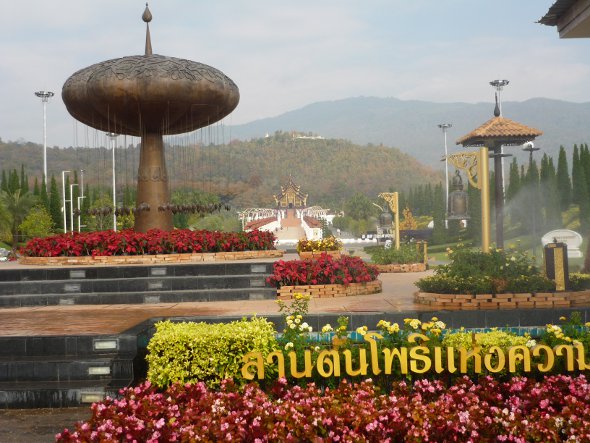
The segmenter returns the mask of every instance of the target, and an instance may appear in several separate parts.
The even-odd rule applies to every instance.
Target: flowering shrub
[[[56,235],[43,238],[35,238],[29,241],[20,251],[22,255],[34,257],[83,256],[144,255],[179,253],[192,253],[221,252],[274,249],[275,234],[263,231],[240,232],[194,231],[183,229],[164,231],[157,229],[150,230],[146,233],[140,233],[130,229],[116,232],[111,230],[79,233],[75,232]]]
[[[336,259],[326,254],[322,254],[318,259],[310,260],[296,260],[286,261],[280,260],[274,263],[273,268],[273,275],[267,278],[268,283],[279,288],[282,286],[301,285],[340,284],[346,285],[353,283],[359,283],[372,281],[376,279],[378,275],[377,269],[373,266],[366,264],[361,258],[346,256]]]
[[[343,245],[341,241],[333,236],[332,236],[319,240],[313,240],[299,239],[297,246],[297,252],[309,252],[332,251],[338,251],[342,249]]]
[[[156,332],[148,344],[148,354],[146,358],[149,366],[147,377],[156,386],[165,387],[174,382],[184,383],[202,381],[211,387],[218,386],[224,378],[239,378],[242,356],[251,351],[260,351],[264,356],[276,348],[274,325],[265,319],[255,317],[250,320],[245,319],[224,324],[193,323],[189,322],[175,323],[164,321],[156,323]]]
[[[422,292],[480,294],[484,293],[491,294],[513,292],[540,292],[554,290],[555,284],[540,273],[533,260],[526,252],[520,252],[513,250],[492,249],[488,254],[478,250],[472,250],[460,245],[455,250],[447,249],[451,263],[437,268],[434,275],[420,279],[415,283]]]
[[[454,441],[463,442],[590,441],[590,385],[585,376],[549,376],[540,380],[517,377],[503,383],[484,376],[477,383],[464,376],[448,387],[439,381],[394,382],[386,394],[376,388],[370,380],[355,384],[344,382],[334,389],[319,389],[313,384],[303,387],[290,387],[281,379],[268,395],[255,384],[248,385],[240,392],[232,381],[225,381],[218,391],[209,390],[203,383],[192,385],[175,384],[164,392],[160,392],[148,383],[122,390],[122,399],[108,399],[92,405],[92,416],[88,421],[76,424],[76,430],[65,430],[56,436],[57,442],[104,441],[134,441],[150,442],[173,441],[249,441],[253,442],[304,441],[443,442]]]

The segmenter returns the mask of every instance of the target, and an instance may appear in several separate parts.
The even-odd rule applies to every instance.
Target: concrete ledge
[[[19,257],[19,263],[29,265],[37,265],[42,266],[53,265],[61,265],[65,266],[80,265],[86,266],[91,265],[110,265],[133,264],[151,264],[184,263],[215,262],[226,261],[271,258],[279,258],[283,256],[285,250],[262,250],[258,251],[243,251],[208,253],[192,253],[170,254],[144,255],[114,256],[95,256],[67,257]]]
[[[283,286],[277,290],[277,298],[283,300],[292,299],[295,293],[308,294],[316,298],[325,298],[364,295],[382,292],[382,283],[379,279],[374,281],[363,283],[352,283],[346,286],[338,284],[318,285]]]
[[[382,265],[378,264],[373,266],[376,266],[380,273],[400,273],[419,272],[423,272],[427,270],[427,265],[424,263],[410,263],[408,264],[390,264]]]
[[[566,308],[580,306],[587,306],[590,302],[590,290],[570,292],[528,293],[484,294],[448,294],[428,293],[416,292],[414,298],[417,303],[430,306],[436,308],[466,310],[495,309],[536,308]]]

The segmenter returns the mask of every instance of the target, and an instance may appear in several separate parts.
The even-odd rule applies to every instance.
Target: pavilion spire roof
[[[477,128],[457,140],[455,144],[466,146],[483,146],[489,143],[508,145],[520,145],[532,140],[544,133],[539,130],[500,116],[495,116]]]

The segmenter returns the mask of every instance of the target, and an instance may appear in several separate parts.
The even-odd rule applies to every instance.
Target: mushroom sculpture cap
[[[104,61],[80,70],[68,78],[62,89],[62,98],[70,114],[83,123],[99,130],[139,136],[146,132],[155,132],[167,135],[189,132],[219,121],[234,110],[239,101],[239,90],[235,83],[219,70],[198,62],[155,54],[125,57]]]

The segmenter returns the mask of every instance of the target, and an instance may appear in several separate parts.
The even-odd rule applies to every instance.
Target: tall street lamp
[[[44,173],[43,180],[47,188],[47,142],[46,131],[46,105],[50,98],[54,96],[54,93],[50,91],[42,91],[44,90],[35,92],[35,95],[41,99],[43,104],[43,126],[44,148],[43,152],[44,160]]]
[[[488,83],[496,89],[497,99],[498,112],[500,117],[502,116],[502,94],[503,88],[509,84],[509,80],[503,79],[504,80],[497,79]],[[504,201],[505,191],[504,166],[504,159],[503,154],[504,156],[503,146],[500,146],[500,153],[502,173],[502,198]]]
[[[63,205],[62,209],[63,215],[63,219],[64,233],[67,233],[67,213],[66,202],[69,200],[66,200],[65,176],[66,173],[70,174],[70,170],[63,170],[62,173],[62,191]]]
[[[73,234],[74,230],[74,219],[73,212],[74,202],[73,195],[74,197],[73,191],[74,187],[78,187],[78,184],[74,183],[75,184],[70,184],[70,230]]]
[[[115,167],[115,155],[116,137],[119,135],[112,132],[107,133],[107,135],[111,140],[112,148],[112,176],[113,198],[113,229],[116,233],[117,230],[116,201],[116,190]]]
[[[77,197],[78,221],[78,232],[80,232],[82,227],[81,222],[81,200],[85,199],[84,192],[84,174],[85,170],[81,168],[80,173],[80,186],[79,188],[80,192],[80,196]]]
[[[444,147],[445,155],[444,159],[445,163],[445,172],[446,194],[446,206],[445,213],[447,213],[449,208],[449,188],[448,167],[448,163],[447,156],[448,158],[447,145],[447,130],[453,125],[449,123],[442,123],[437,126],[442,129],[444,136]]]
[[[503,88],[509,84],[509,81],[504,79],[505,80],[494,80],[488,83],[495,88],[498,94],[498,102],[500,114],[501,117],[502,113],[502,107],[501,94],[503,90]]]

